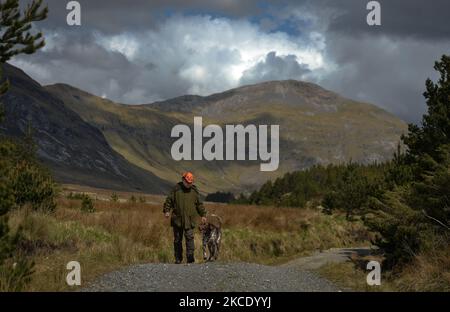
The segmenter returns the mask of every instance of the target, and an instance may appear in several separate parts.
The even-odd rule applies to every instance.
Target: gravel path
[[[153,291],[191,291],[195,292],[208,291],[213,292],[217,291],[224,292],[262,292],[267,291],[290,292],[308,292],[321,291],[332,292],[340,290],[326,279],[320,277],[315,273],[288,266],[268,266],[245,263],[230,263],[226,264],[216,263],[203,263],[201,264],[148,264],[132,266],[119,271],[113,272],[105,275],[83,290],[86,291]]]
[[[371,255],[375,250],[374,248],[370,247],[358,247],[356,248],[334,248],[321,252],[317,252],[311,256],[298,258],[283,264],[283,266],[288,267],[295,267],[304,270],[315,270],[329,263],[340,263],[345,262],[350,260],[353,255],[356,255],[360,257]]]
[[[132,266],[104,275],[82,291],[149,291],[153,292],[182,291],[200,292],[204,291],[215,292],[262,292],[266,291],[289,292],[329,292],[342,291],[329,281],[321,277],[316,273],[309,270],[315,270],[328,263],[338,263],[348,261],[352,255],[366,256],[374,252],[369,246],[359,248],[335,248],[325,251],[316,253],[311,256],[299,258],[288,262],[280,266],[269,266],[247,263],[213,263],[183,264],[147,264]]]

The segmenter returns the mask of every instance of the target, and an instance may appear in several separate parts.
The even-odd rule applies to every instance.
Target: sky
[[[438,79],[432,66],[444,54],[450,54],[450,1],[446,0],[381,0],[381,26],[368,26],[366,21],[368,0],[288,0],[282,1],[230,0],[129,0],[81,0],[81,26],[69,26],[66,21],[68,0],[44,0],[50,11],[47,19],[34,25],[35,29],[43,32],[47,45],[35,54],[15,57],[11,62],[42,84],[66,83],[96,95],[127,104],[143,104],[187,94],[208,95],[244,85],[273,80],[296,79],[315,83],[349,98],[374,104],[409,122],[419,123],[426,107],[423,96],[426,78]],[[29,1],[20,1],[24,5]]]

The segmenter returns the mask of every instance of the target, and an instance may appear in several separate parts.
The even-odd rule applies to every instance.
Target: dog
[[[207,222],[199,226],[199,229],[202,234],[202,243],[203,259],[206,261],[214,261],[218,259],[220,248],[222,236],[222,219],[218,216],[214,214],[207,217]],[[209,252],[209,258],[207,252],[207,248]]]

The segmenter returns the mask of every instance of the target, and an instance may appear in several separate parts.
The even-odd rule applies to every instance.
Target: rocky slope
[[[29,123],[33,130],[33,136],[37,145],[39,158],[50,167],[58,181],[115,189],[132,190],[139,190],[158,193],[164,192],[167,188],[166,182],[127,161],[124,157],[113,150],[108,143],[99,129],[83,120],[80,116],[19,69],[7,64],[3,68],[3,75],[9,79],[12,88],[0,99],[5,108],[6,118],[0,126],[2,133],[16,137],[23,137]]]

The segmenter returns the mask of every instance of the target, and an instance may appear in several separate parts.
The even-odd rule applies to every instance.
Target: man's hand
[[[170,213],[169,212],[165,212],[167,213],[164,213],[164,215],[166,218],[170,217]]]
[[[202,217],[201,220],[202,224],[205,224],[207,220],[206,217]]]

